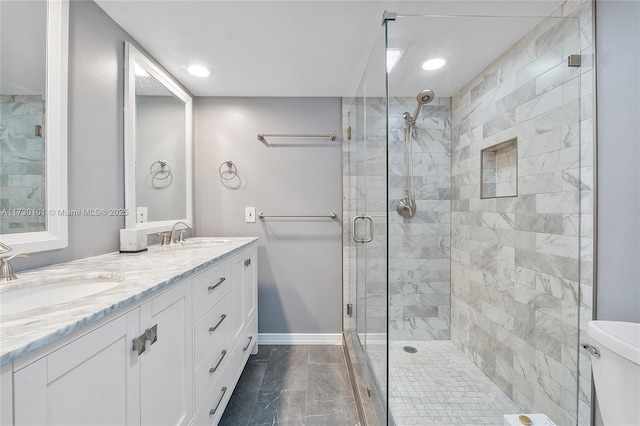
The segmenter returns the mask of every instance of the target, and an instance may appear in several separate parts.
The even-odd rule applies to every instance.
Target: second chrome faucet
[[[170,232],[162,233],[158,233],[155,235],[162,237],[161,245],[170,245],[174,243],[184,242],[184,234],[188,229],[192,229],[192,225],[188,222],[182,221],[177,221],[173,226]],[[179,230],[177,228],[180,224],[184,225],[184,228]],[[176,231],[179,231],[179,235],[176,239]]]

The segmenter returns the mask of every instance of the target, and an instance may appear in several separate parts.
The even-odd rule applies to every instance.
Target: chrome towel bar
[[[258,218],[262,219],[269,218],[329,218],[334,219],[337,217],[336,213],[332,212],[330,214],[320,215],[267,215],[262,212],[258,213]]]
[[[288,138],[319,138],[328,139],[331,141],[336,141],[336,135],[334,134],[323,135],[319,134],[257,134],[257,139],[262,142],[265,142],[267,137]]]

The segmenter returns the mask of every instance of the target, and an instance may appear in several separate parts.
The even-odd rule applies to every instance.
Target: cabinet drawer
[[[224,261],[214,266],[193,278],[193,317],[195,321],[203,315],[208,309],[219,301],[231,288],[230,261]]]
[[[232,362],[235,373],[237,377],[233,377],[237,380],[242,372],[250,355],[256,347],[257,343],[257,315],[255,315],[250,318],[248,323],[242,333],[240,338],[235,343],[235,345]]]
[[[211,350],[213,343],[221,343],[226,346],[231,341],[231,329],[230,325],[232,320],[231,303],[231,293],[226,293],[219,302],[203,315],[201,319],[197,321],[194,327],[194,355],[195,365],[198,366],[206,355]]]
[[[248,319],[247,324],[242,337],[239,343],[242,347],[242,352],[248,359],[248,355],[253,352],[257,344],[258,331],[257,320],[257,314],[255,314]]]
[[[212,348],[208,353],[201,364],[197,367],[194,373],[196,407],[200,406],[207,394],[215,383],[218,382],[224,371],[228,370],[227,366],[231,361],[233,349],[232,342],[229,340],[223,341],[222,339],[212,343]]]
[[[206,426],[217,425],[220,420],[228,402],[234,390],[233,386],[234,384],[231,379],[234,372],[231,366],[226,366],[223,370],[219,379],[207,395],[204,402],[196,414],[191,425],[196,426]]]

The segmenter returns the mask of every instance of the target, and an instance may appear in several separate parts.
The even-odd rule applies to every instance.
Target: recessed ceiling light
[[[387,73],[390,73],[395,66],[402,55],[403,54],[403,50],[402,49],[392,48],[387,48],[386,51],[386,67]]]
[[[136,63],[135,66],[135,73],[136,75],[141,77],[145,77],[149,76],[148,72],[142,68],[139,64]]]
[[[197,77],[207,77],[211,75],[211,73],[210,69],[204,66],[200,65],[194,65],[191,65],[186,68],[189,73]]]
[[[444,66],[446,62],[444,59],[440,58],[435,58],[427,61],[423,63],[422,68],[425,70],[435,70],[440,68]]]

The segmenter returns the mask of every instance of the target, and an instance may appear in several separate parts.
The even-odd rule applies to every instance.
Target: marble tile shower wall
[[[579,314],[590,319],[591,251],[592,122],[591,105],[591,9],[589,1],[562,4],[552,15],[559,16],[579,15],[579,19],[545,19],[452,98],[452,207],[451,261],[452,299],[451,340],[510,397],[526,411],[547,413],[558,424],[589,424],[589,398],[588,371],[580,354],[580,371],[578,365],[578,342],[585,323],[579,323]],[[517,197],[500,199],[480,199],[480,149],[518,137],[519,189]],[[583,56],[583,68],[567,68],[567,55],[578,53],[581,45]]]
[[[361,261],[359,273],[365,273],[367,279],[366,300],[367,332],[385,332],[387,305],[386,282],[386,237],[386,215],[389,210],[389,338],[393,340],[433,340],[450,339],[450,274],[449,269],[450,247],[451,138],[451,98],[437,98],[423,108],[411,135],[417,212],[412,218],[404,219],[395,213],[395,202],[403,197],[406,184],[406,172],[404,166],[404,141],[406,125],[402,117],[402,112],[415,110],[415,97],[390,99],[389,177],[388,181],[390,202],[386,202],[386,118],[384,98],[366,98],[366,151],[362,150],[364,142],[363,114],[356,110],[365,108],[362,98],[344,100],[343,109],[345,128],[351,121],[352,139],[343,143],[345,174],[344,226],[346,242],[351,225],[348,221],[364,207],[374,220],[374,241],[366,246],[367,254],[366,268]],[[355,248],[351,243],[345,251],[345,288],[355,289]],[[362,310],[364,300],[361,292],[357,294],[356,309]],[[364,315],[359,315],[357,320],[362,322]],[[358,324],[358,329],[363,330],[363,324]],[[363,189],[366,185],[366,203]]]
[[[44,154],[44,137],[35,136],[35,126],[40,125],[44,128],[44,102],[41,96],[13,95],[0,95],[0,210],[22,208],[32,213],[40,208],[43,212],[45,208],[45,177]],[[45,214],[11,214],[4,217],[0,224],[0,234],[40,231],[46,230]]]

